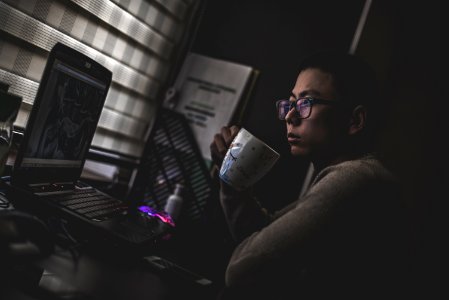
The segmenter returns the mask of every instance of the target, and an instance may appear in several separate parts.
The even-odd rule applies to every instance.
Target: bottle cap
[[[177,183],[175,187],[174,195],[175,194],[181,196],[184,189],[184,186],[182,185],[183,184]]]

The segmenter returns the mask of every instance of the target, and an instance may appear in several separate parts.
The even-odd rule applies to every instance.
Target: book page
[[[172,100],[174,102],[166,102],[163,104],[167,107],[184,114],[189,122],[202,154],[206,160],[211,160],[209,147],[215,134],[220,131],[221,127],[229,124],[242,97],[251,76],[253,69],[252,67],[223,60],[213,58],[194,53],[189,53],[179,73],[174,86],[176,95]]]

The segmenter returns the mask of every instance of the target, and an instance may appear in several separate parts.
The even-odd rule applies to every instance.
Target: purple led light
[[[170,225],[174,227],[175,225],[174,221],[172,219],[167,213],[160,211],[158,211],[148,206],[141,206],[137,208],[142,212],[143,212],[152,217],[156,217],[160,219],[161,221]]]

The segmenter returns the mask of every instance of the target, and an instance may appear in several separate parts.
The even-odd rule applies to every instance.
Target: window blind
[[[48,54],[56,42],[61,42],[83,53],[101,63],[113,72],[113,78],[92,144],[96,147],[134,157],[140,157],[144,147],[146,137],[150,128],[164,91],[168,86],[181,54],[195,14],[199,6],[199,0],[22,0],[0,0],[0,81],[10,85],[9,91],[22,96],[23,100],[15,125],[19,128],[25,128],[45,65]]]

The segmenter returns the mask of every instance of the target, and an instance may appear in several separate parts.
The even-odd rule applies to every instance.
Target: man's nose
[[[289,124],[293,124],[295,125],[299,123],[299,119],[300,120],[296,111],[294,108],[295,107],[290,107],[289,111],[288,112],[285,117],[285,121]]]

